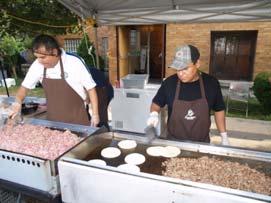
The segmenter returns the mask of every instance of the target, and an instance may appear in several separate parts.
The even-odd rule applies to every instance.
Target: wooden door
[[[142,48],[143,47],[149,47],[149,79],[155,79],[152,81],[162,81],[165,75],[164,67],[165,59],[165,25],[142,25],[144,26],[139,26],[141,37],[140,39]]]
[[[150,42],[150,77],[156,79],[162,79],[162,64],[164,55],[163,50],[163,32],[164,26],[162,25],[153,25],[154,28],[152,32],[151,31]]]
[[[210,73],[219,79],[230,80],[242,80],[251,81],[253,73],[253,67],[255,52],[255,48],[257,36],[257,31],[229,31],[225,32],[211,32],[211,45],[210,68]]]

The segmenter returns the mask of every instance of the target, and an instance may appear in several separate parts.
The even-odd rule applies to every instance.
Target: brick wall
[[[198,47],[201,53],[201,70],[209,72],[210,53],[211,39],[211,31],[217,31],[250,30],[258,30],[258,35],[257,39],[254,65],[253,78],[257,75],[256,74],[262,71],[271,70],[271,22],[245,22],[241,23],[212,23],[190,24],[167,24],[166,41],[166,67],[170,64],[174,56],[176,47],[180,45],[187,44],[192,44]],[[173,69],[167,68],[166,71],[166,77],[174,73]]]
[[[209,73],[209,69],[211,38],[211,31],[223,31],[246,30],[258,30],[258,36],[256,46],[256,51],[255,55],[253,77],[255,77],[257,73],[264,71],[271,70],[271,22],[243,22],[241,23],[212,23],[178,24],[167,24],[166,33],[166,67],[171,63],[174,56],[176,47],[185,44],[192,44],[198,47],[201,53],[201,70]],[[117,63],[116,26],[103,26],[98,28],[98,33],[99,45],[100,45],[102,37],[109,37],[109,51],[108,55],[109,59],[109,74],[110,80],[114,85],[114,82],[117,78]],[[91,28],[87,30],[91,41],[94,41],[94,36]],[[166,68],[166,77],[176,72],[170,68]]]
[[[102,43],[102,38],[104,37],[108,37],[108,46],[109,51],[108,51],[107,55],[109,59],[109,78],[111,83],[114,84],[114,82],[117,78],[117,53],[116,49],[117,45],[116,34],[116,27],[114,26],[102,26],[97,29],[98,43],[98,48],[99,54],[100,54]],[[95,40],[95,38],[93,28],[89,28],[85,31],[88,33],[90,41],[94,42]]]
[[[64,44],[65,40],[70,39],[78,39],[82,38],[82,34],[69,34],[65,35],[58,35],[54,37],[56,38],[58,42],[61,47],[64,47]]]

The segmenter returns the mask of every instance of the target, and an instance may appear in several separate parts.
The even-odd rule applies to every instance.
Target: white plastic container
[[[144,89],[145,86],[148,82],[149,75],[147,74],[129,74],[125,76],[126,77],[121,78],[122,86],[123,88],[127,88],[127,89],[131,88],[140,89]]]
[[[14,78],[7,78],[5,79],[6,83],[6,84],[8,88],[12,86],[15,86],[16,84],[16,82]],[[2,84],[0,85],[5,86],[4,80],[2,78],[1,83]]]

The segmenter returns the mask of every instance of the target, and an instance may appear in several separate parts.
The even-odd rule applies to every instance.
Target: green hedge
[[[263,113],[266,114],[270,114],[271,112],[271,72],[260,72],[256,77],[254,81],[253,90],[256,97],[264,109]]]

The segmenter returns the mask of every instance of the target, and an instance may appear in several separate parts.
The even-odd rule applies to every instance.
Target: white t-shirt
[[[89,90],[95,87],[96,85],[91,75],[88,71],[85,66],[80,59],[74,56],[66,54],[63,49],[61,56],[63,64],[65,79],[69,86],[79,94],[84,101],[87,96],[84,89]],[[21,85],[28,89],[34,89],[38,81],[42,82],[44,69],[43,65],[38,62],[36,59],[30,67],[24,80]],[[61,77],[60,60],[54,68],[47,68],[46,73],[46,78],[56,79],[60,79]]]

